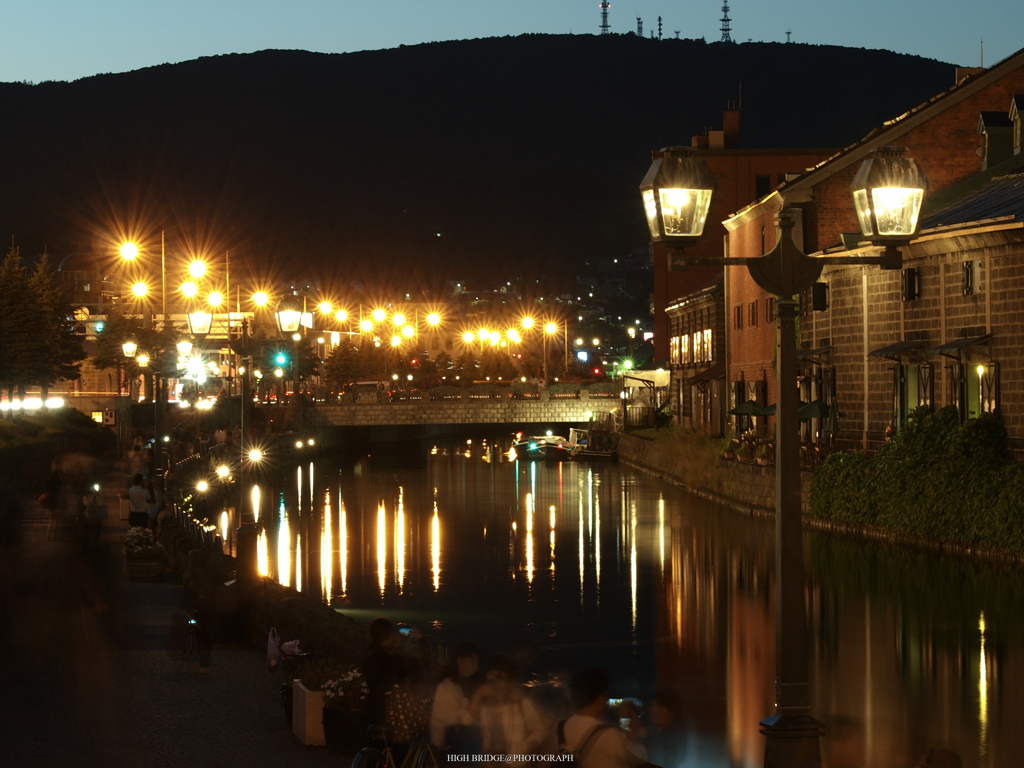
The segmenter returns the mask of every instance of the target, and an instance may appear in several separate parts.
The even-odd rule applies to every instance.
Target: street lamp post
[[[159,463],[160,452],[164,449],[163,445],[166,401],[167,403],[166,379],[162,380],[159,370],[154,370],[153,377],[154,424],[155,458]],[[161,229],[160,241],[161,267],[160,271],[161,309],[161,329],[165,328],[167,323],[166,259],[165,234]],[[139,255],[139,246],[133,242],[125,242],[120,246],[119,251],[121,258],[126,261],[133,261]],[[143,284],[137,283],[131,290],[140,298],[144,297],[147,291]],[[152,319],[152,312],[147,310],[147,329],[151,330],[155,324]]]
[[[280,333],[286,338],[292,340],[292,355],[291,364],[293,377],[297,377],[299,360],[297,359],[299,332],[302,322],[303,313],[296,300],[291,297],[287,297],[281,301],[275,313],[275,317]],[[299,389],[293,382],[294,391]]]
[[[548,337],[556,333],[558,329],[556,324],[552,322],[547,322],[544,327],[543,342],[542,346],[544,359],[543,360],[543,374],[546,385],[548,382],[548,360],[547,343]]]
[[[875,151],[859,170],[852,185],[853,198],[864,237],[885,248],[882,257],[810,257],[792,242],[793,217],[785,206],[778,214],[779,237],[776,246],[766,255],[754,258],[728,257],[700,261],[733,266],[746,265],[758,286],[777,296],[776,507],[776,711],[760,723],[766,738],[764,768],[819,768],[821,724],[810,715],[810,694],[807,670],[807,645],[799,451],[799,429],[795,324],[800,306],[795,297],[812,286],[819,276],[824,263],[876,264],[888,269],[900,269],[901,259],[897,246],[908,243],[916,235],[919,213],[928,184],[915,161],[904,157],[902,148],[886,147]],[[665,148],[655,160],[640,186],[652,240],[679,248],[700,240],[714,188],[714,178],[691,148]]]

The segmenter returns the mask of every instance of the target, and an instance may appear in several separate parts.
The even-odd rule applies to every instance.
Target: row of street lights
[[[854,206],[863,237],[884,250],[880,257],[810,257],[792,242],[793,216],[785,205],[778,215],[779,237],[774,250],[758,258],[726,257],[700,260],[728,266],[746,266],[759,286],[776,297],[777,340],[776,449],[776,709],[761,724],[766,740],[764,764],[765,768],[819,768],[821,724],[810,715],[810,694],[808,681],[806,621],[799,453],[799,428],[795,321],[799,310],[797,297],[817,280],[824,264],[874,264],[886,269],[901,269],[900,247],[908,244],[916,234],[927,182],[916,162],[904,156],[904,148],[886,147],[874,151],[859,169],[851,185]],[[652,241],[680,249],[701,239],[715,188],[714,175],[690,147],[671,147],[658,152],[640,187]]]

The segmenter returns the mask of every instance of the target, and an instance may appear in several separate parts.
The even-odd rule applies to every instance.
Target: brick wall
[[[918,359],[934,366],[934,408],[952,404],[950,394],[951,359],[926,352],[961,337],[991,334],[990,342],[963,348],[959,354],[962,361],[969,366],[992,361],[998,363],[999,406],[1014,450],[1024,449],[1024,351],[1019,340],[1024,337],[1024,229],[1013,225],[1007,230],[933,239],[904,248],[904,267],[920,270],[919,299],[903,302],[900,291],[900,272],[873,267],[829,266],[821,278],[830,284],[830,309],[813,314],[802,324],[806,342],[815,347],[827,339],[832,345],[831,362],[835,367],[840,411],[840,445],[847,448],[878,445],[892,413],[894,360],[866,356],[868,352],[902,340],[920,340],[925,343],[906,360]],[[981,287],[972,295],[962,295],[962,265],[964,261],[981,261]]]

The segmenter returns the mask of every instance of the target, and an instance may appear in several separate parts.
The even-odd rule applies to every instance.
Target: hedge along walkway
[[[49,514],[25,498],[19,543],[0,554],[3,602],[0,606],[0,645],[7,659],[0,667],[0,720],[4,725],[4,765],[66,766],[201,768],[241,765],[260,767],[349,765],[353,756],[301,745],[286,727],[279,694],[282,677],[268,672],[264,654],[250,647],[215,645],[209,674],[199,674],[197,659],[180,666],[168,651],[171,619],[186,598],[182,586],[168,579],[159,583],[126,582],[121,575],[120,537],[127,525],[117,519],[116,491],[125,486],[126,477],[114,474],[108,477],[103,497],[109,512],[99,546],[85,552],[73,526],[67,526],[61,541],[45,541]]]
[[[835,525],[883,532],[887,538],[983,555],[992,558],[1021,560],[1024,556],[1024,465],[1004,458],[1006,434],[1000,417],[987,414],[960,425],[955,409],[947,407],[935,413],[922,409],[914,412],[905,427],[877,454],[834,454],[814,475],[811,488],[811,509],[814,516]]]

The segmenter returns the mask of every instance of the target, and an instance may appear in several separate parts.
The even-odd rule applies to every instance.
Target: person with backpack
[[[644,759],[642,747],[632,742],[627,731],[613,724],[607,722],[609,681],[607,674],[600,668],[591,666],[580,669],[570,678],[569,687],[571,699],[576,711],[574,715],[558,724],[558,743],[562,752],[573,755],[575,768],[639,768],[652,765]]]

